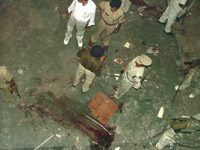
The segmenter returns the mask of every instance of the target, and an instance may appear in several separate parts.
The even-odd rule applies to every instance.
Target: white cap
[[[146,55],[142,54],[142,55],[138,57],[136,61],[138,61],[136,62],[145,66],[150,66],[152,63],[152,61],[150,57]]]

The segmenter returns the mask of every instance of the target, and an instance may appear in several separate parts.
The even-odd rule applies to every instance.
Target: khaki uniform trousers
[[[94,73],[89,70],[85,68],[79,63],[79,64],[76,74],[74,81],[74,84],[73,85],[75,86],[79,84],[81,76],[82,77],[85,73],[86,77],[82,87],[82,92],[85,92],[89,90],[90,85],[92,82],[95,76],[96,76],[95,73]]]
[[[128,80],[126,76],[126,73],[123,73],[122,75],[122,79],[120,83],[120,85],[117,89],[116,94],[113,96],[118,99],[120,98],[125,94],[133,87],[133,83]]]
[[[106,46],[110,45],[109,44],[110,38],[112,34],[112,33],[116,27],[116,25],[114,25],[110,26],[105,24],[103,20],[104,19],[100,19],[99,23],[98,24],[96,32],[92,35],[91,40],[93,43],[97,41],[98,41],[100,34],[102,34],[104,31],[105,33],[104,37],[102,37],[103,41],[103,45]]]

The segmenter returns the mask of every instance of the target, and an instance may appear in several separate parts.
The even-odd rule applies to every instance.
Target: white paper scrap
[[[158,116],[159,118],[163,118],[164,110],[164,108],[162,106],[159,111]]]
[[[129,48],[130,47],[130,43],[128,42],[127,41],[124,45],[124,47]]]

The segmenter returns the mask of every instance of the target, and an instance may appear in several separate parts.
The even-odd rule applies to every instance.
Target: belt
[[[102,18],[103,20],[106,25],[111,26],[116,25],[114,24],[109,24],[105,21],[103,17]]]
[[[129,81],[133,83],[135,82],[133,81],[131,81],[128,76],[128,71],[126,71],[126,76]],[[140,78],[140,81],[142,77],[141,76],[137,76],[135,75],[131,77],[133,78],[131,79],[134,79],[136,77]]]

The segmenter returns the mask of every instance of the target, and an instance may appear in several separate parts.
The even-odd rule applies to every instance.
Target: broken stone
[[[159,118],[163,118],[164,110],[164,108],[162,106],[159,111],[158,116]]]
[[[22,74],[23,73],[23,69],[18,69],[18,74]]]
[[[60,138],[61,136],[62,135],[56,134],[56,137]]]
[[[124,45],[124,47],[129,48],[130,48],[130,43],[128,42],[127,41]]]

